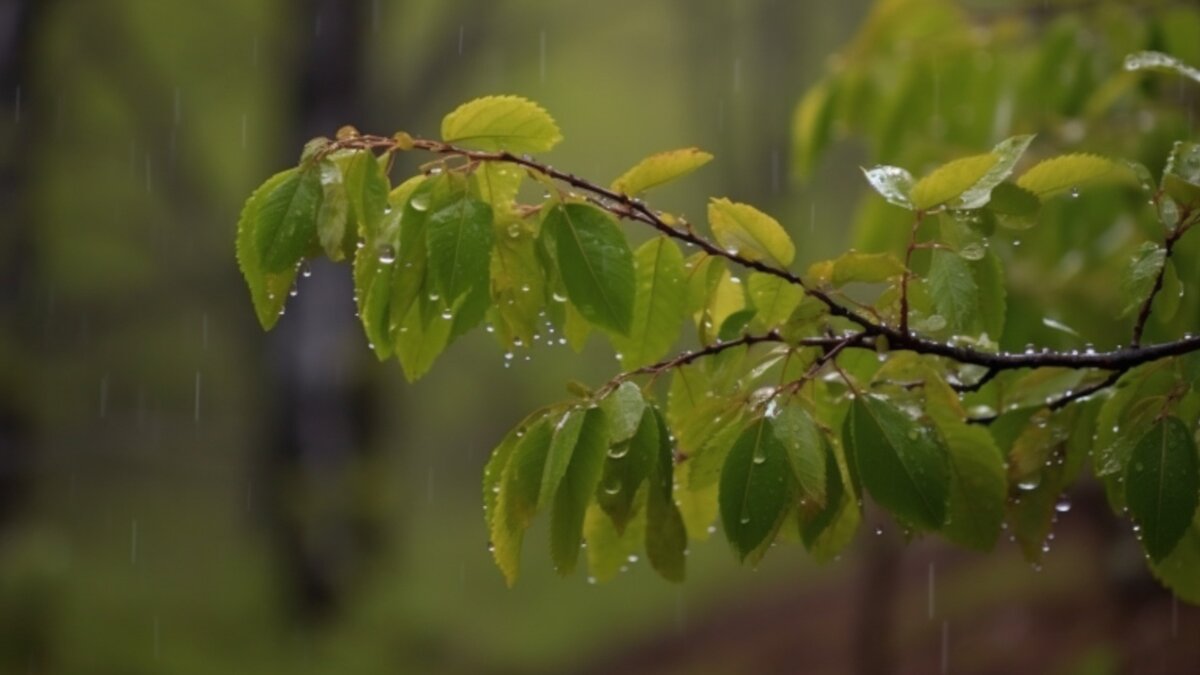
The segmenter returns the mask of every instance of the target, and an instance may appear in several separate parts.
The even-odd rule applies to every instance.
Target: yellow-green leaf
[[[1061,156],[1044,160],[1030,169],[1017,180],[1017,185],[1035,194],[1042,200],[1067,191],[1077,194],[1079,189],[1085,185],[1103,181],[1129,179],[1132,175],[1129,169],[1120,163],[1096,155],[1079,153]]]
[[[999,161],[999,157],[991,153],[958,159],[943,165],[918,181],[912,188],[911,199],[914,207],[919,210],[926,210],[943,204],[958,197],[984,177],[993,166]]]
[[[508,95],[478,98],[460,106],[444,118],[442,124],[442,136],[444,141],[489,150],[507,150],[515,152],[546,152],[562,140],[562,135],[552,117],[539,105],[521,97]]]
[[[795,247],[782,226],[772,217],[747,204],[736,203],[724,198],[714,199],[709,202],[708,215],[710,225],[719,244],[724,248],[749,259],[770,261],[785,267],[791,264],[795,256]]]
[[[614,181],[611,186],[612,190],[629,195],[634,195],[689,174],[712,160],[713,156],[707,152],[693,147],[658,153],[645,158]]]

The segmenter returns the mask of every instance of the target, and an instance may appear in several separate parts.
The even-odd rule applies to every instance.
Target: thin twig
[[[1163,263],[1157,273],[1153,287],[1141,306],[1133,331],[1131,346],[1138,347],[1141,341],[1146,325],[1151,314],[1153,301],[1163,286],[1166,271],[1170,262],[1174,247],[1177,242],[1192,224],[1189,220],[1191,213],[1185,210],[1179,217],[1179,223],[1175,229],[1167,234],[1164,240],[1164,254]]]

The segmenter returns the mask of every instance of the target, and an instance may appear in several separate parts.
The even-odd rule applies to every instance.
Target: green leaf
[[[914,180],[911,174],[903,168],[892,166],[879,165],[868,169],[863,169],[864,174],[870,186],[890,203],[911,210],[915,209],[910,196],[913,189]]]
[[[660,444],[658,424],[652,412],[643,405],[644,412],[632,437],[619,441],[611,438],[596,498],[599,505],[610,518],[618,533],[623,533],[626,526],[634,514],[635,500],[638,490],[649,474],[650,466],[656,459]],[[611,423],[610,430],[619,425]]]
[[[1163,176],[1163,189],[1178,205],[1186,209],[1195,209],[1200,208],[1200,186],[1186,181],[1174,173],[1168,173]]]
[[[775,531],[792,495],[793,486],[786,448],[779,441],[772,420],[763,417],[745,428],[730,451],[721,475],[719,492],[720,510],[723,525],[727,538],[741,559],[745,559]]]
[[[990,154],[998,159],[988,170],[986,174],[961,194],[952,207],[962,209],[976,209],[988,204],[994,197],[995,188],[1001,185],[1011,174],[1016,164],[1024,154],[1034,137],[1033,135],[1021,135],[1008,138],[994,146]]]
[[[693,147],[658,153],[645,158],[614,181],[610,187],[613,191],[631,195],[637,195],[649,189],[687,175],[714,159],[711,154]]]
[[[633,382],[628,380],[623,382],[603,399],[600,404],[606,415],[609,422],[609,429],[610,441],[615,444],[629,440],[639,430],[639,426],[645,423],[643,419],[646,406],[646,402],[639,387]]]
[[[496,326],[498,336],[505,346],[511,346],[516,338],[526,345],[532,344],[534,335],[542,329],[543,319],[540,315],[546,306],[546,274],[536,252],[535,241],[524,229],[510,221],[505,216],[497,220],[490,268],[492,304],[497,315]]]
[[[541,493],[542,505],[547,505],[554,496],[570,463],[579,439],[586,411],[581,409],[574,409],[566,412],[557,420],[553,427],[554,434],[543,473]]]
[[[1023,174],[1017,181],[1018,186],[1035,194],[1042,200],[1067,191],[1077,194],[1079,189],[1088,184],[1104,181],[1129,179],[1132,175],[1127,167],[1117,162],[1096,155],[1079,153],[1050,158],[1042,161]]]
[[[1153,242],[1144,242],[1134,253],[1121,279],[1121,288],[1125,301],[1120,317],[1129,316],[1139,309],[1153,290],[1163,266],[1167,260],[1165,249]]]
[[[1126,468],[1126,500],[1133,517],[1141,527],[1142,544],[1153,561],[1161,562],[1172,552],[1190,526],[1195,516],[1200,495],[1200,477],[1197,466],[1197,449],[1191,432],[1178,417],[1172,416],[1156,423],[1138,442],[1134,448]]]
[[[1169,188],[1164,179],[1168,176],[1175,176],[1192,185],[1200,184],[1200,143],[1192,142],[1178,141],[1174,144],[1164,169],[1164,178],[1163,189]],[[1188,188],[1185,194],[1191,195],[1192,191]]]
[[[550,209],[543,222],[543,229],[553,237],[560,272],[570,301],[588,321],[623,335],[629,333],[632,321],[635,288],[633,256],[623,234],[607,213],[593,206],[582,204],[560,204]]]
[[[609,581],[626,568],[631,555],[635,555],[646,536],[645,531],[646,519],[640,516],[633,519],[629,527],[618,529],[606,513],[596,504],[591,504],[586,509],[583,527],[583,534],[587,544],[587,556],[589,583]]]
[[[689,471],[688,462],[676,465],[674,473],[675,493],[675,502],[684,524],[689,540],[706,541],[710,534],[710,526],[718,515],[718,486],[716,482],[703,487],[694,487],[689,484]]]
[[[943,441],[949,457],[950,485],[946,521],[941,533],[955,543],[982,551],[991,550],[1001,531],[1007,488],[1004,457],[991,434],[983,426],[967,424],[958,396],[940,377],[925,377],[926,409]]]
[[[276,273],[267,273],[261,265],[256,243],[256,234],[261,212],[269,196],[283,183],[294,180],[298,170],[292,168],[273,175],[253,192],[244,205],[237,224],[236,253],[238,264],[247,283],[258,320],[264,329],[269,330],[278,321],[297,273],[295,267]]]
[[[542,464],[545,460],[550,440],[550,427],[547,419],[543,418],[534,423],[512,447],[511,455],[504,467],[490,521],[490,542],[494,559],[504,575],[507,583],[511,587],[517,581],[520,553],[524,532],[528,527],[537,506]]]
[[[809,413],[797,404],[785,405],[774,419],[775,434],[786,450],[786,455],[802,499],[817,507],[826,506],[827,471],[837,471],[837,466],[827,466],[827,442]]]
[[[493,236],[492,209],[486,204],[463,191],[456,200],[444,206],[430,216],[426,228],[426,238],[430,271],[435,281],[435,287],[448,303],[452,303],[472,289],[488,287]]]
[[[513,205],[525,174],[519,167],[497,162],[486,162],[477,167],[471,174],[472,183],[480,198],[489,204],[497,215],[510,213],[513,209]]]
[[[1200,568],[1200,515],[1198,515],[1169,556],[1158,562],[1151,562],[1151,568],[1154,573],[1173,593],[1186,602],[1200,605],[1200,576],[1195,571]]]
[[[772,217],[747,204],[736,203],[724,198],[710,200],[708,207],[708,218],[717,242],[724,248],[748,259],[769,261],[782,267],[790,265],[795,256],[795,247],[782,226]]]
[[[765,332],[779,327],[786,323],[804,298],[804,290],[777,276],[758,272],[751,272],[747,278],[747,292],[757,312],[751,321],[751,329],[757,332]]]
[[[863,485],[878,503],[905,521],[923,529],[938,530],[945,521],[949,487],[949,473],[945,451],[928,431],[889,401],[870,395],[860,395],[855,398],[846,419],[845,436],[848,450]]]
[[[254,245],[258,255],[258,263],[262,270],[269,273],[279,273],[295,267],[302,258],[316,236],[316,220],[321,198],[320,172],[314,167],[308,167],[285,177],[267,194],[257,208],[255,221],[252,225],[254,233]]]
[[[506,150],[514,152],[544,152],[550,150],[562,140],[562,136],[553,118],[537,104],[517,96],[487,96],[463,104],[444,118],[442,124],[442,137],[444,141],[489,150]]]
[[[343,170],[345,187],[351,210],[359,226],[368,240],[374,239],[379,230],[387,208],[390,188],[387,178],[375,155],[369,151],[360,151],[349,157]]]
[[[462,303],[461,298],[458,305],[452,308],[440,303],[428,302],[429,310],[423,310],[423,301],[414,302],[402,320],[393,315],[388,318],[395,327],[396,340],[395,351],[406,379],[410,382],[414,382],[428,372],[436,359],[449,343],[454,322],[442,317],[447,313],[453,315]]]
[[[674,501],[676,492],[673,484],[674,460],[669,431],[662,416],[653,407],[647,407],[646,416],[653,418],[656,430],[657,445],[649,463],[649,487],[647,495],[647,519],[645,547],[649,563],[661,576],[672,581],[683,581],[685,574],[685,554],[687,542],[687,530],[680,510]]]
[[[814,514],[802,507],[799,512],[800,532],[804,545],[819,562],[827,562],[839,554],[852,539],[861,521],[861,514],[854,493],[846,488],[847,479],[841,470],[832,443],[826,439],[824,446],[826,455],[825,462],[827,467],[825,489],[826,505]]]
[[[957,159],[939,167],[916,183],[911,190],[910,197],[914,209],[923,211],[946,203],[959,197],[986,176],[990,169],[997,164],[999,158],[991,153]]]
[[[1014,229],[1026,229],[1034,224],[1034,219],[1040,208],[1040,201],[1035,194],[1010,182],[1002,182],[993,189],[987,207],[998,216],[998,221],[1001,225]]]
[[[551,521],[551,552],[556,570],[561,576],[573,571],[579,555],[584,515],[599,482],[608,444],[607,423],[603,412],[598,408],[592,408],[585,412],[570,462],[555,493]]]
[[[636,283],[632,322],[628,337],[614,335],[613,344],[622,355],[621,364],[624,369],[633,369],[653,362],[663,357],[678,338],[685,307],[685,286],[683,257],[677,245],[667,237],[657,237],[646,242],[634,252]]]
[[[976,325],[981,307],[979,299],[979,292],[970,262],[958,255],[936,249],[931,255],[931,262],[928,274],[930,293],[937,313],[946,319],[948,327],[953,333],[961,333],[969,330]]]
[[[1003,337],[1007,314],[1007,293],[1005,283],[1003,264],[997,255],[989,249],[982,259],[971,264],[978,292],[979,308],[978,313],[981,320],[982,330],[992,340],[998,342]]]
[[[342,173],[338,165],[333,161],[326,159],[319,163],[318,168],[320,175],[322,195],[317,217],[318,238],[327,256],[335,262],[343,260],[353,255],[357,234],[349,217],[349,204]]]
[[[1157,321],[1164,324],[1170,322],[1176,315],[1181,305],[1184,293],[1184,289],[1173,260],[1169,259],[1165,262],[1162,288],[1156,296],[1153,315]]]
[[[904,267],[902,263],[890,253],[873,254],[851,251],[834,260],[832,283],[836,288],[852,282],[867,283],[881,283],[903,274]]]

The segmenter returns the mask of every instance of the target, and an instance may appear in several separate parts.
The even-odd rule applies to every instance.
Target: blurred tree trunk
[[[269,517],[285,573],[289,599],[295,602],[303,619],[318,620],[333,614],[345,592],[347,583],[358,575],[377,538],[377,526],[355,506],[372,502],[357,493],[364,488],[356,479],[368,461],[372,426],[369,382],[362,374],[366,350],[359,348],[350,276],[330,265],[315,264],[311,278],[299,278],[298,295],[288,303],[288,317],[272,335],[274,357],[271,363],[275,407],[264,483],[270,493]],[[332,134],[339,125],[363,120],[362,78],[369,7],[365,0],[311,0],[286,9],[293,13],[299,48],[294,99],[294,135],[290,147],[299,149],[307,138]]]
[[[29,172],[26,165],[37,138],[39,120],[22,112],[22,103],[29,99],[33,48],[43,18],[54,3],[50,0],[0,0],[0,93],[3,97],[4,132],[0,142],[0,199],[9,226],[0,231],[0,365],[0,442],[0,530],[10,525],[16,518],[32,484],[33,444],[33,423],[29,400],[34,375],[27,364],[33,363],[32,355],[38,350],[38,340],[32,321],[34,301],[33,292],[37,280],[29,199]]]

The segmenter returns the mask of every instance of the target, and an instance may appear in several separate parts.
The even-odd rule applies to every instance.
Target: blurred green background
[[[567,139],[547,160],[604,183],[650,152],[698,144],[718,159],[686,182],[663,190],[655,202],[698,221],[707,194],[751,202],[778,216],[798,241],[801,263],[828,257],[847,247],[866,154],[860,146],[837,147],[808,183],[790,177],[791,110],[866,15],[869,2],[638,2],[283,0],[1,0],[0,5],[0,299],[0,673],[484,673],[1197,672],[1200,611],[1176,603],[1150,580],[1128,531],[1112,523],[1094,486],[1085,487],[1059,525],[1053,554],[1035,571],[1007,541],[991,556],[968,554],[929,540],[903,546],[898,533],[871,521],[843,559],[819,568],[796,546],[779,547],[757,571],[739,567],[723,541],[692,545],[687,584],[668,585],[639,563],[605,586],[553,575],[538,530],[528,537],[521,582],[508,591],[488,555],[478,484],[490,447],[527,411],[561,397],[568,378],[597,384],[616,368],[610,349],[594,338],[582,357],[540,344],[517,354],[511,369],[486,333],[455,343],[423,382],[406,386],[396,363],[376,364],[353,316],[348,269],[316,264],[275,332],[261,333],[233,258],[233,231],[242,201],[265,176],[294,162],[304,139],[350,123],[365,131],[435,136],[443,113],[478,95],[513,92],[538,101],[556,117]]]

